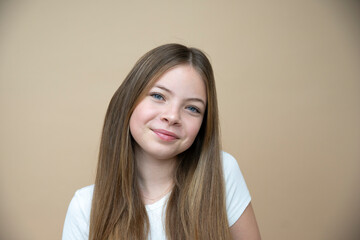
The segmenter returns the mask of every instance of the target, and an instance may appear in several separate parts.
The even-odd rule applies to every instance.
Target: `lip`
[[[152,129],[152,130],[157,136],[163,140],[167,141],[171,141],[177,139],[179,139],[179,136],[172,132],[162,129]]]

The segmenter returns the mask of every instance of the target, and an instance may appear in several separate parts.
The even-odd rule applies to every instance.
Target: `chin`
[[[158,152],[154,154],[151,155],[155,158],[161,160],[165,160],[172,159],[176,158],[176,157],[178,154],[161,153],[160,153]]]

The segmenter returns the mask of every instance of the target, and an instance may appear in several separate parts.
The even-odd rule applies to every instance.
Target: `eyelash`
[[[150,96],[155,99],[161,101],[165,100],[164,96],[162,94],[156,93],[151,93]],[[199,114],[200,113],[201,113],[199,109],[200,108],[198,108],[194,106],[189,106],[185,108],[188,109],[190,112]]]
[[[165,100],[163,96],[160,94],[156,93],[152,93],[151,95],[150,93],[150,96],[157,100]]]
[[[196,113],[200,113],[200,110],[197,108],[193,106],[185,107],[191,111],[191,112]]]

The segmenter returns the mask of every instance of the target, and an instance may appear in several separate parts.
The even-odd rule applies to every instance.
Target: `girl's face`
[[[164,73],[135,108],[130,119],[130,131],[138,146],[135,149],[136,153],[158,159],[169,159],[175,157],[189,148],[192,144],[198,133],[201,126],[207,102],[206,95],[206,87],[201,77],[195,69],[189,65],[179,65]]]

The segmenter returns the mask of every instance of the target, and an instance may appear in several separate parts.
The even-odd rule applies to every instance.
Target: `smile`
[[[172,141],[178,139],[180,138],[175,134],[175,133],[161,129],[152,129],[153,132],[161,139],[165,141]]]

